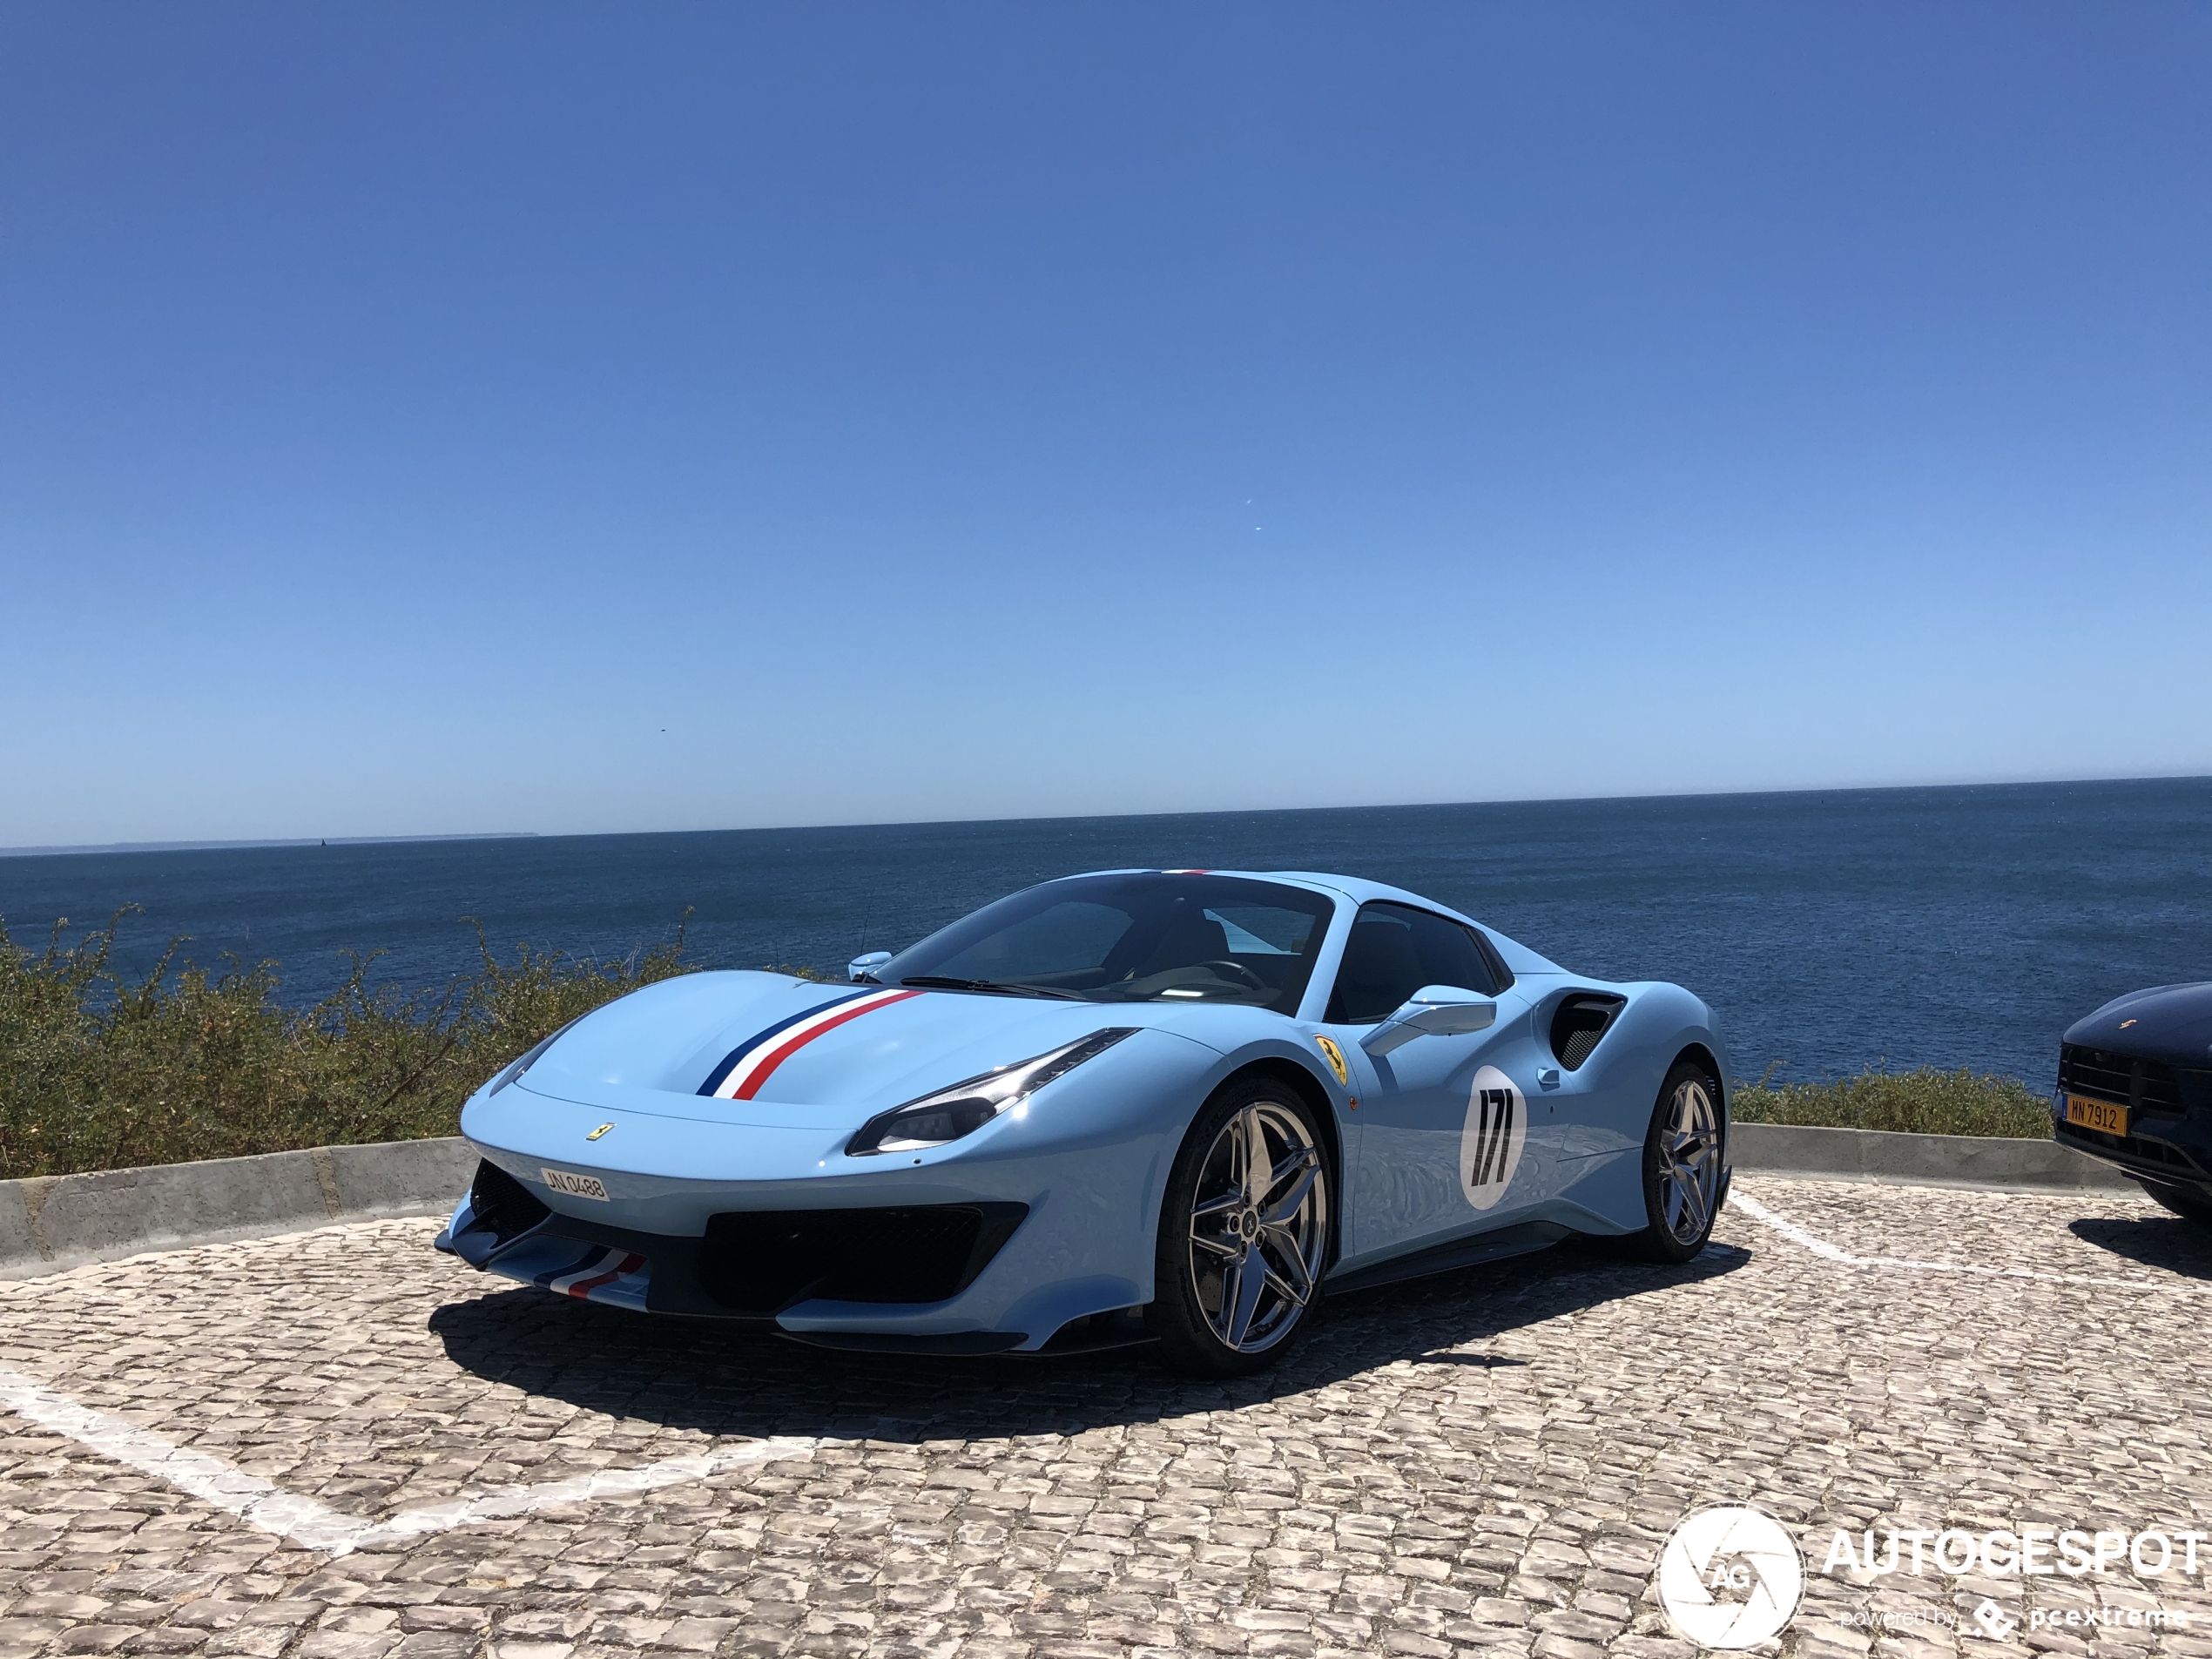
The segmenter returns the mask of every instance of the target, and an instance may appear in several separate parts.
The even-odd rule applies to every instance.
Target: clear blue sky
[[[2188,3],[1055,5],[68,4],[0,13],[0,845],[290,835],[640,829],[2212,772],[2212,7]]]

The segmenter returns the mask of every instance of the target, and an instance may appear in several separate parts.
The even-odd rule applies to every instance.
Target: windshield
[[[1150,873],[1078,877],[1051,882],[1000,900],[946,927],[893,958],[873,975],[884,984],[960,981],[970,987],[1076,997],[1099,1002],[1182,1001],[1234,1003],[1296,1013],[1333,907],[1323,894],[1264,881],[1229,877]]]

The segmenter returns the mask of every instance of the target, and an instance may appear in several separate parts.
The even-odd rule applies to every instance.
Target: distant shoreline
[[[492,832],[468,833],[187,841],[120,842],[103,844],[0,847],[0,858],[135,853],[269,849],[295,847],[351,846],[528,839],[536,839],[538,832]]]
[[[1541,808],[1571,806],[1608,806],[1628,803],[1784,802],[1811,797],[1851,799],[1902,795],[2212,782],[2212,773],[2188,772],[2109,778],[2006,779],[1938,783],[1844,784],[1781,789],[1701,791],[1621,795],[1602,794],[1453,801],[1415,801],[1197,808],[1117,813],[1050,814],[979,819],[869,819],[834,824],[765,824],[697,828],[593,831],[532,831],[219,840],[138,841],[102,844],[0,846],[0,858],[132,853],[441,843],[534,839],[551,840],[908,829],[928,831],[1236,817],[1256,818],[1298,813],[1355,813],[1475,808]]]

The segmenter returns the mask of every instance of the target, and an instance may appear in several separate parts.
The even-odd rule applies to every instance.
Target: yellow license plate
[[[2066,1097],[2066,1116],[2068,1123],[2109,1134],[2122,1136],[2127,1134],[2128,1109],[2122,1105],[2069,1094]]]

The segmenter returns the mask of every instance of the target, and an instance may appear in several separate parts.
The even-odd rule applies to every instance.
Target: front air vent
[[[1550,1046],[1561,1066],[1568,1071],[1576,1071],[1593,1052],[1625,1004],[1626,999],[1617,995],[1591,992],[1576,992],[1565,996],[1554,1014],[1549,1034]]]
[[[470,1190],[470,1208],[477,1224],[488,1228],[501,1244],[529,1231],[548,1218],[550,1209],[510,1174],[487,1160],[480,1162]]]

